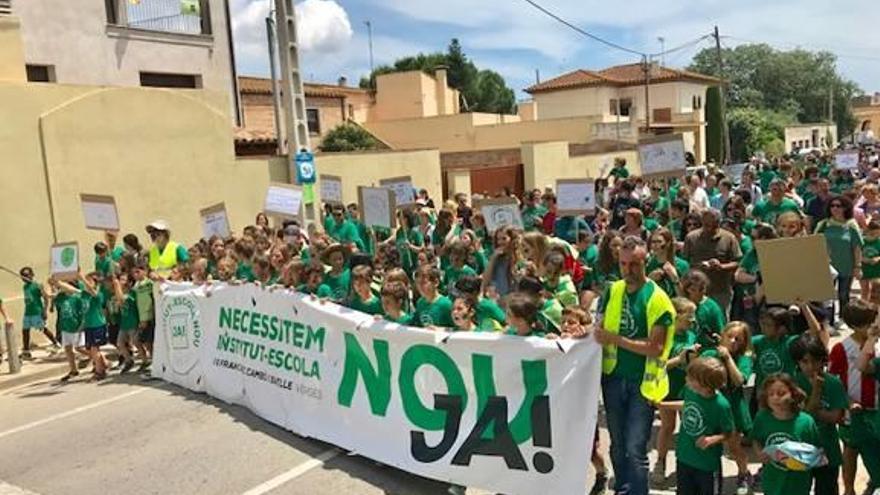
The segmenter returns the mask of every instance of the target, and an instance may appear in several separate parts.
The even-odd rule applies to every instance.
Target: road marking
[[[62,419],[84,412],[139,394],[152,389],[148,388],[141,388],[136,390],[125,393],[118,396],[103,400],[84,406],[79,407],[68,411],[51,416],[47,418],[23,425],[0,433],[0,439],[47,424],[48,423]]]
[[[5,482],[0,479],[0,495],[38,495],[37,493],[25,489]]]
[[[288,471],[277,476],[243,493],[243,495],[262,495],[300,476],[317,467],[319,467],[329,460],[339,455],[342,452],[336,448],[325,451],[314,458],[302,463]]]

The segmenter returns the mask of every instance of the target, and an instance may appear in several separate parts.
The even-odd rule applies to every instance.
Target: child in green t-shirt
[[[134,282],[133,289],[137,307],[139,323],[137,336],[135,345],[139,352],[143,352],[146,359],[137,371],[146,371],[149,367],[153,351],[153,347],[155,324],[155,316],[153,290],[153,281],[147,276],[148,268],[145,261],[137,261],[133,274]],[[232,266],[228,265],[226,269],[232,272]]]
[[[717,344],[722,330],[726,322],[724,312],[716,301],[706,295],[709,284],[709,279],[704,273],[698,270],[691,270],[681,280],[682,289],[686,297],[697,305],[695,315],[694,330],[697,336],[697,342],[703,346],[713,346]]]
[[[23,282],[23,292],[25,303],[25,310],[22,322],[22,358],[27,359],[31,358],[30,347],[30,333],[31,329],[42,331],[44,335],[51,343],[54,349],[59,347],[58,341],[47,328],[46,323],[48,298],[42,285],[34,280],[34,270],[30,267],[24,267],[18,272]]]
[[[455,283],[455,294],[458,296],[468,296],[475,300],[475,315],[477,325],[480,331],[503,331],[506,320],[504,310],[492,299],[481,296],[482,279],[477,276],[463,276]]]
[[[383,311],[381,299],[372,292],[372,286],[373,272],[372,268],[366,265],[357,265],[352,270],[352,293],[348,301],[347,306],[361,312],[372,315],[381,315]]]
[[[514,292],[507,296],[507,314],[508,328],[505,333],[508,335],[529,336],[545,336],[544,332],[539,329],[537,323],[537,315],[540,308],[538,300],[534,297],[521,292]]]
[[[137,296],[132,283],[128,275],[123,273],[112,279],[114,297],[116,305],[119,309],[119,318],[118,323],[119,327],[116,345],[124,360],[120,373],[126,373],[135,365],[130,350],[130,346],[136,346],[142,366],[147,360],[145,351],[138,341],[138,330],[140,322],[138,311]]]
[[[690,495],[717,494],[721,476],[721,458],[724,443],[730,436],[734,429],[734,423],[729,403],[720,390],[728,380],[725,365],[714,357],[697,357],[688,365],[686,381],[686,386],[683,392],[683,401],[661,403],[660,408],[665,409],[680,410],[682,418],[680,430],[676,440],[676,454],[677,494]]]
[[[468,256],[468,248],[459,238],[449,243],[448,249],[449,257],[449,264],[443,272],[442,286],[445,293],[451,295],[454,291],[455,284],[462,276],[474,276],[477,274],[475,270],[466,264]]]
[[[303,284],[297,287],[297,291],[322,299],[329,299],[332,295],[332,291],[327,285],[323,283],[324,277],[324,268],[322,264],[314,262],[306,266],[303,271]]]
[[[541,280],[546,291],[564,307],[577,305],[579,301],[577,289],[569,274],[564,274],[565,257],[561,253],[554,251],[550,251],[544,257],[541,269]]]
[[[692,349],[696,341],[696,335],[691,329],[693,325],[696,306],[692,301],[682,297],[677,297],[671,300],[676,312],[675,331],[672,347],[666,366],[669,379],[669,391],[665,401],[680,401],[685,387],[688,350]],[[651,474],[651,484],[656,488],[664,488],[666,484],[666,462],[669,450],[672,444],[676,425],[677,411],[673,409],[660,409],[659,413],[661,422],[657,438],[657,445],[658,459]]]
[[[341,303],[347,299],[351,286],[351,274],[350,269],[346,267],[348,248],[339,243],[330,245],[323,255],[324,263],[330,266],[330,270],[324,274],[323,284],[327,286],[331,291],[331,298],[334,302]]]
[[[447,296],[440,294],[438,290],[440,283],[440,270],[434,266],[426,264],[419,267],[416,274],[416,284],[420,297],[416,305],[414,324],[424,327],[443,327],[448,328],[453,326],[451,313],[452,307],[452,302]]]
[[[60,381],[67,382],[72,378],[79,375],[74,350],[83,354],[87,354],[81,346],[81,333],[84,309],[80,295],[80,290],[68,283],[49,277],[49,288],[54,308],[57,313],[57,327],[61,334],[61,340],[70,370]]]
[[[755,357],[755,389],[760,390],[766,377],[776,373],[794,374],[795,364],[790,355],[789,346],[799,337],[795,335],[788,335],[792,327],[792,316],[787,308],[775,307],[770,307],[761,312],[759,319],[762,334],[753,336],[751,341]]]
[[[760,390],[759,398],[761,409],[755,417],[750,437],[754,441],[753,446],[756,454],[763,464],[761,483],[764,495],[809,495],[811,487],[811,473],[807,471],[790,471],[779,468],[764,451],[767,446],[780,444],[787,441],[806,443],[821,448],[822,444],[816,423],[811,415],[801,410],[806,396],[789,374],[777,373],[766,377]]]
[[[102,279],[98,273],[94,272],[87,275],[80,275],[80,287],[84,308],[84,320],[83,324],[85,336],[85,343],[95,369],[95,380],[101,380],[106,378],[107,364],[100,348],[108,342],[107,327],[107,320],[105,312],[107,293],[103,286]]]
[[[864,231],[864,243],[862,247],[862,278],[860,279],[862,299],[866,301],[872,301],[876,285],[880,279],[880,221],[875,220],[871,220]]]
[[[381,290],[382,315],[386,320],[403,325],[408,325],[412,324],[412,316],[405,311],[409,297],[409,290],[405,284],[397,281],[386,281]]]
[[[479,331],[476,321],[475,301],[468,296],[462,296],[456,298],[453,304],[451,313],[455,331],[466,332],[472,332]]]

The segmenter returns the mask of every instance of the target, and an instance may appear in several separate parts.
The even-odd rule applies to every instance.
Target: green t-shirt
[[[796,364],[791,356],[790,349],[791,344],[800,337],[797,335],[786,336],[773,340],[768,339],[765,335],[757,335],[752,337],[752,344],[755,356],[755,371],[756,377],[755,386],[755,390],[759,390],[762,385],[765,378],[771,374],[783,372],[789,374],[793,374],[796,368]]]
[[[754,249],[754,245],[752,239],[749,235],[742,235],[739,242],[740,248],[742,253],[745,254],[752,251]]]
[[[754,207],[752,211],[752,216],[762,222],[774,225],[778,216],[785,212],[799,212],[798,204],[792,199],[785,197],[778,203],[773,203],[769,197],[761,199]]]
[[[450,328],[454,326],[451,314],[453,302],[447,297],[443,295],[438,295],[433,302],[429,302],[423,297],[419,298],[416,307],[416,311],[413,324],[423,327],[433,326]]]
[[[499,305],[494,300],[487,298],[480,298],[477,303],[475,309],[476,321],[479,329],[493,331],[503,329],[506,322],[506,315]]]
[[[563,307],[573,306],[578,304],[579,301],[577,288],[569,275],[563,275],[558,278],[556,285],[552,285],[549,281],[543,281],[544,289],[553,294],[553,297],[558,300]]]
[[[23,284],[23,290],[25,302],[25,316],[41,316],[44,310],[44,306],[42,286],[34,281]]]
[[[757,275],[759,270],[758,258],[756,249],[744,254],[739,263],[739,268],[751,275]],[[748,284],[736,283],[734,285],[734,291],[742,296],[754,296],[757,291],[757,282]]]
[[[620,167],[616,166],[609,172],[609,176],[612,176],[618,179],[625,179],[629,177],[629,173],[628,169],[624,166]]]
[[[124,247],[122,246],[115,246],[111,252],[111,258],[114,262],[118,262],[124,255],[126,251]]]
[[[545,337],[546,333],[536,328],[532,328],[529,334],[523,336],[523,337],[530,336]],[[504,331],[504,335],[519,336],[517,329],[513,327],[509,327]]]
[[[824,235],[827,249],[831,263],[835,270],[839,272],[841,276],[849,276],[853,273],[855,262],[855,251],[862,248],[863,240],[858,225],[853,219],[842,223],[829,218],[818,222],[815,233]]]
[[[579,252],[578,259],[581,263],[587,267],[594,267],[598,260],[599,250],[597,244],[591,244],[584,250]]]
[[[455,283],[461,278],[465,276],[475,276],[478,274],[474,269],[467,265],[463,265],[461,268],[457,268],[450,264],[444,271],[441,284],[444,289],[446,294],[453,294]]]
[[[407,246],[407,242],[415,246],[422,246],[424,243],[424,238],[420,231],[416,228],[412,228],[408,232],[401,228],[397,230],[395,237],[395,246],[400,254],[401,266],[407,274],[411,274],[417,267],[417,255]]]
[[[820,402],[823,410],[847,410],[849,406],[848,395],[839,377],[824,371],[823,375],[824,381]],[[830,466],[842,466],[842,455],[837,424],[825,423],[814,417],[820,436],[822,447],[827,455]],[[806,376],[798,372],[795,376],[796,382],[808,397],[812,390],[812,385]]]
[[[639,290],[632,294],[625,290],[621,319],[618,334],[629,339],[647,339],[649,335],[647,316],[647,304],[654,291],[655,284],[647,282]],[[637,383],[641,383],[644,372],[645,356],[634,353],[618,346],[618,362],[612,374]],[[667,312],[661,315],[656,324],[663,326],[671,325],[673,320],[672,314]],[[607,288],[602,298],[603,304],[603,314],[606,312],[611,290]]]
[[[137,329],[140,320],[139,319],[136,296],[134,291],[129,291],[125,296],[121,306],[120,307],[119,326],[120,330],[125,331]]]
[[[695,330],[697,334],[697,342],[703,346],[709,346],[714,345],[718,342],[711,339],[711,334],[716,334],[720,335],[726,323],[726,319],[723,311],[720,306],[714,299],[705,296],[697,307],[695,315]]]
[[[108,276],[114,272],[114,267],[115,261],[113,253],[111,253],[101,257],[96,257],[95,262],[95,271],[103,276]]]
[[[366,301],[362,300],[362,298],[354,293],[348,306],[353,309],[372,315],[379,315],[383,314],[383,310],[380,298],[372,294],[370,299]]]
[[[677,296],[677,284],[668,278],[664,272],[663,278],[656,282],[670,298]],[[673,263],[679,278],[683,278],[689,271],[690,267],[689,263],[685,260],[675,255]],[[660,259],[653,255],[648,258],[646,266],[646,272],[650,274],[656,270],[662,269],[664,264]]]
[[[546,208],[542,205],[539,204],[534,206],[524,208],[521,213],[523,223],[525,232],[540,231],[542,227],[543,218],[548,212]]]
[[[82,300],[79,294],[67,294],[62,292],[56,295],[53,299],[53,304],[58,315],[57,326],[60,331],[66,333],[75,333],[79,331],[82,325],[83,311]]]
[[[402,325],[406,325],[408,326],[413,325],[413,317],[410,313],[402,312],[399,318],[393,318],[386,313],[383,312],[383,318],[388,321]]]
[[[104,310],[107,300],[107,294],[103,286],[99,287],[94,296],[87,292],[83,286],[80,286],[82,291],[81,295],[85,309],[84,321],[83,325],[85,329],[92,329],[105,326],[107,322]]]
[[[327,234],[334,240],[342,244],[355,244],[358,250],[364,251],[364,246],[363,241],[360,237],[358,230],[355,224],[348,220],[344,220],[341,222],[336,222],[335,220],[332,222],[328,222],[329,227],[327,230]]]
[[[239,261],[236,268],[235,277],[238,280],[249,282],[253,282],[256,278],[253,272],[253,266],[251,262],[245,261]]]
[[[763,169],[758,173],[758,177],[760,184],[761,190],[765,191],[769,190],[770,183],[776,178],[781,176],[778,172],[772,169]]]
[[[314,289],[305,284],[300,285],[296,290],[300,292],[306,294],[313,295],[319,298],[323,299],[327,298],[328,299],[332,297],[333,291],[327,285],[322,283]]]
[[[736,431],[746,434],[751,431],[752,425],[752,418],[748,402],[745,398],[744,386],[749,380],[753,373],[753,356],[750,354],[744,354],[734,358],[735,364],[745,383],[737,386],[732,385],[729,375],[727,383],[721,390],[731,407]],[[716,347],[712,347],[701,352],[701,357],[712,357],[721,360]]]
[[[716,391],[712,397],[708,398],[702,396],[686,386],[683,393],[684,405],[681,414],[681,426],[676,439],[676,456],[678,461],[693,468],[709,472],[718,472],[721,468],[721,457],[723,449],[723,442],[703,450],[696,446],[696,442],[700,437],[734,432],[734,423],[730,405],[724,395]]]
[[[880,257],[880,237],[873,239],[865,239],[862,248],[863,259],[862,263],[863,279],[870,280],[880,278],[880,262],[873,264],[869,262],[870,258]]]
[[[350,269],[346,268],[338,275],[333,275],[331,271],[324,274],[323,283],[325,285],[331,290],[331,298],[336,302],[341,302],[346,300],[348,296],[351,283],[351,274]]]
[[[537,321],[541,328],[547,333],[558,333],[561,325],[563,307],[557,298],[550,298],[545,300],[542,307],[537,316]]]
[[[135,293],[139,318],[140,322],[143,323],[149,322],[154,320],[153,282],[149,279],[145,279],[136,283],[133,289]]]
[[[682,364],[676,367],[668,369],[669,384],[669,392],[665,400],[681,400],[686,381],[686,370],[687,364],[682,361]],[[687,349],[692,348],[696,341],[696,334],[689,329],[682,332],[676,331],[673,342],[669,358],[673,358],[678,356]]]
[[[799,412],[790,420],[778,420],[768,409],[762,409],[757,414],[754,420],[753,428],[749,436],[763,447],[780,444],[786,441],[793,441],[807,443],[821,448],[818,428],[812,417],[804,412]],[[809,495],[811,488],[812,477],[810,471],[784,471],[771,464],[765,464],[762,474],[762,487],[765,495]]]

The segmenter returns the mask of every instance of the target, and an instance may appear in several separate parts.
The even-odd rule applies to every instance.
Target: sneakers
[[[657,488],[661,488],[665,487],[667,482],[666,475],[666,464],[663,462],[657,462],[654,467],[650,474],[650,485]]]
[[[134,364],[134,360],[129,360],[124,362],[121,369],[120,374],[124,374],[126,373],[133,368]]]
[[[79,375],[79,371],[74,372],[70,372],[59,380],[61,383],[65,383],[69,381],[71,379]]]
[[[607,488],[608,482],[608,478],[606,473],[597,473],[596,478],[594,484],[589,493],[589,495],[603,495]]]
[[[738,475],[736,482],[736,495],[749,495],[752,491],[753,480],[751,474],[746,474],[742,475]]]
[[[30,351],[23,351],[20,355],[20,359],[25,360],[29,360],[33,359]]]

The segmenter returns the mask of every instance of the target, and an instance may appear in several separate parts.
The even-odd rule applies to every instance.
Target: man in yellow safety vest
[[[166,221],[161,220],[157,220],[147,226],[146,230],[150,237],[153,243],[149,250],[149,268],[154,276],[164,279],[168,278],[172,271],[179,263],[188,261],[189,256],[186,248],[182,245],[170,240],[170,230]]]
[[[595,335],[598,342],[603,345],[603,366],[602,389],[611,444],[611,458],[615,475],[615,492],[633,495],[648,495],[648,470],[647,448],[652,429],[655,405],[667,395],[669,386],[665,366],[673,342],[675,311],[668,295],[655,283],[647,278],[645,268],[648,252],[645,242],[638,237],[630,236],[625,239],[619,255],[620,272],[623,279],[612,284],[602,297]]]

